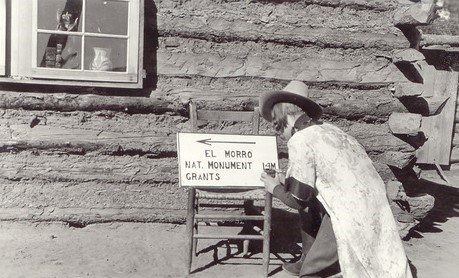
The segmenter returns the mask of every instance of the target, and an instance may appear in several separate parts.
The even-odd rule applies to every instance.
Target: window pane
[[[89,70],[104,71],[109,71],[126,72],[127,68],[127,39],[106,38],[90,37],[86,37],[85,42],[85,69]]]
[[[72,36],[51,34],[38,34],[37,45],[37,66],[40,67],[56,68],[69,69],[81,69],[81,37],[77,36]]]
[[[125,1],[109,0],[93,0],[87,1],[86,8],[86,19],[85,24],[86,32],[108,34],[127,35],[128,25],[128,7],[129,3]]]
[[[51,30],[70,31],[81,31],[80,17],[82,9],[82,0],[38,0],[38,28],[41,29]]]

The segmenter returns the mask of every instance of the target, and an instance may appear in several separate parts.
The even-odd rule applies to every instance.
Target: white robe
[[[362,146],[352,137],[333,125],[325,124],[311,126],[295,133],[288,142],[289,154],[289,166],[286,177],[293,177],[301,182],[313,186],[317,191],[317,197],[330,216],[338,247],[338,255],[342,274],[344,278],[380,277],[385,278],[411,278],[412,276],[399,234],[386,195],[385,185]]]

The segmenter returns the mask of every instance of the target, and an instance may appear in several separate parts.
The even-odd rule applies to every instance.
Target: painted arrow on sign
[[[229,144],[256,144],[256,142],[250,142],[232,141],[212,141],[212,139],[211,138],[207,138],[209,139],[197,140],[197,142],[208,145],[212,145],[211,143],[220,143]]]

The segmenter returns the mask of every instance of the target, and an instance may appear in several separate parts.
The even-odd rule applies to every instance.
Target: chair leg
[[[192,252],[193,256],[197,256],[197,246],[198,240],[195,238],[193,238],[193,240],[192,245],[193,243],[192,249],[193,247]],[[199,212],[199,200],[196,196],[194,206],[194,215],[198,214]],[[193,223],[194,233],[195,235],[198,234],[198,228],[199,226],[197,222],[195,222]]]
[[[244,239],[246,240],[243,240],[243,247],[242,256],[244,257],[248,257],[249,246],[250,242],[248,239]]]
[[[263,267],[264,273],[266,278],[267,277],[269,272],[270,250],[270,244],[271,228],[272,200],[272,195],[268,192],[266,192],[265,199],[264,217],[263,238]]]
[[[188,191],[188,203],[186,220],[187,250],[188,248],[187,265],[187,270],[190,274],[192,265],[194,241],[195,241],[193,235],[195,223],[194,214],[195,216],[195,189],[191,187]]]
[[[254,213],[254,200],[244,200],[243,204],[244,208],[244,214],[247,215],[253,215]],[[243,240],[243,245],[242,256],[246,257],[248,256],[250,240]],[[253,227],[253,225],[247,222],[243,225],[247,225],[244,227]]]

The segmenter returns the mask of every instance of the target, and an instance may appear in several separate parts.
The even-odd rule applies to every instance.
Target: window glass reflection
[[[90,37],[86,37],[85,44],[85,69],[89,70],[100,71],[109,71],[126,72],[127,68],[127,39],[106,38]]]
[[[37,47],[37,65],[40,67],[54,68],[71,69],[81,69],[81,37],[77,36],[38,34]]]
[[[80,29],[81,27],[80,20],[82,8],[82,0],[38,0],[38,21],[37,23],[38,29],[50,30],[69,31],[81,31]]]
[[[92,0],[86,2],[86,19],[85,24],[86,32],[122,35],[127,35],[128,25],[128,11],[129,5],[127,1],[105,0]]]

